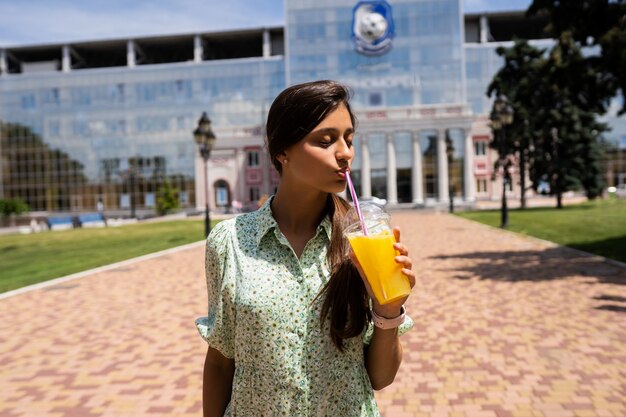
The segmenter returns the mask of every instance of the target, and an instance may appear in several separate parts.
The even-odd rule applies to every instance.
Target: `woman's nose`
[[[340,140],[342,141],[338,141],[338,145],[336,153],[336,159],[339,160],[348,160],[352,159],[353,155],[353,148],[349,146],[348,145],[345,140]]]

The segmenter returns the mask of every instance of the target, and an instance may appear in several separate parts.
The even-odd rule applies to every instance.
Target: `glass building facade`
[[[158,189],[167,179],[178,189],[182,207],[192,207],[195,203],[195,175],[196,147],[190,135],[202,110],[207,111],[218,131],[241,126],[257,126],[263,124],[268,102],[285,86],[283,57],[261,57],[200,62],[193,64],[161,64],[99,69],[80,69],[65,73],[9,74],[0,79],[0,104],[2,172],[2,198],[21,198],[35,211],[74,211],[93,210],[100,199],[107,209],[154,208]]]
[[[395,33],[392,47],[388,52],[378,56],[370,56],[360,53],[355,49],[352,39],[355,1],[349,0],[286,1],[287,25],[286,29],[288,82],[294,83],[323,78],[340,80],[354,88],[355,107],[391,107],[463,102],[463,46],[460,0],[419,1],[409,0],[390,2]]]
[[[373,1],[339,0],[286,0],[285,5],[286,26],[227,32],[7,48],[0,47],[0,198],[21,198],[35,211],[44,213],[94,211],[101,200],[106,211],[123,215],[133,212],[154,213],[159,190],[167,180],[176,188],[182,208],[192,210],[204,207],[207,198],[212,209],[255,208],[259,199],[274,192],[279,179],[263,145],[263,126],[271,101],[285,86],[315,79],[336,79],[351,87],[358,120],[353,177],[360,196],[386,198],[390,204],[432,205],[447,202],[451,193],[458,201],[471,203],[489,172],[477,173],[483,161],[474,161],[477,138],[485,142],[485,115],[492,105],[485,95],[486,87],[502,62],[494,51],[503,42],[491,42],[485,34],[485,17],[463,16],[461,0],[405,0]],[[387,50],[367,54],[357,47],[360,9],[364,5],[385,14]],[[203,110],[209,113],[217,139],[206,173],[191,134]],[[611,140],[622,143],[619,129]],[[534,41],[541,47],[546,41]]]

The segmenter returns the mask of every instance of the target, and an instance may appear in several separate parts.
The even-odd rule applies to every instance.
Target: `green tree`
[[[540,77],[543,81],[536,85],[536,112],[533,126],[535,130],[533,164],[529,174],[536,185],[540,179],[547,177],[551,190],[557,197],[557,207],[562,208],[562,194],[570,190],[585,189],[588,198],[592,199],[600,195],[603,186],[600,163],[602,154],[601,136],[608,126],[597,121],[596,116],[606,111],[609,103],[609,97],[604,90],[605,86],[589,61],[584,58],[578,46],[569,33],[565,32],[561,36],[542,67]]]
[[[0,199],[0,215],[6,219],[12,215],[18,215],[29,211],[29,206],[19,198],[13,199]]]
[[[626,0],[534,0],[528,10],[526,15],[548,15],[549,23],[546,29],[554,39],[560,39],[563,34],[569,33],[575,43],[581,46],[598,46],[600,50],[600,55],[589,55],[586,60],[603,80],[604,88],[601,92],[611,97],[615,95],[618,88],[622,90],[622,95],[626,95]],[[626,113],[626,102],[621,109],[620,114]]]
[[[545,62],[543,56],[546,51],[529,45],[526,40],[516,39],[513,46],[509,48],[501,47],[497,48],[496,53],[504,58],[504,65],[495,75],[487,90],[487,96],[506,95],[515,113],[512,124],[502,127],[506,130],[504,135],[495,135],[490,146],[499,151],[504,150],[506,155],[514,155],[519,165],[521,194],[520,199],[522,209],[526,207],[526,174],[533,161],[534,132],[537,130],[533,124],[535,120],[533,115],[536,110],[537,92],[537,85],[544,81],[541,77],[541,69]],[[505,143],[499,143],[506,137]]]
[[[164,215],[170,213],[175,210],[179,208],[178,190],[172,186],[169,180],[165,180],[161,187],[157,190],[157,213],[160,215]]]
[[[4,123],[0,121],[0,155],[4,171],[1,179],[4,198],[21,198],[34,210],[44,210],[53,211],[71,209],[70,198],[73,188],[84,186],[88,181],[84,173],[84,167],[82,163],[72,158],[69,154],[47,144],[43,138],[29,127],[18,123]]]
[[[622,96],[626,96],[626,14],[622,19],[621,27],[615,27],[610,30],[601,38],[600,43],[602,50],[602,71],[611,75],[613,79],[613,83],[617,85],[621,90]],[[626,101],[624,101],[622,107],[619,112],[620,116],[626,114]]]
[[[10,223],[13,224],[12,216],[21,214],[29,211],[29,206],[19,198],[13,199],[0,199],[0,217],[1,223],[6,224],[6,219],[11,219]]]

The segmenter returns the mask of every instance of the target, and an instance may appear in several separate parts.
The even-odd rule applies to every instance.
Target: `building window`
[[[59,88],[53,88],[51,89],[45,90],[41,92],[41,101],[42,105],[52,107],[58,107],[60,103],[59,94]]]
[[[26,94],[21,97],[21,105],[22,109],[27,110],[31,110],[35,108],[35,98],[34,94]]]
[[[124,120],[117,120],[115,123],[114,128],[114,132],[112,133],[119,134],[125,134],[126,132],[126,121]]]
[[[145,194],[145,198],[144,203],[146,207],[154,207],[155,205],[155,193],[151,192]]]
[[[130,206],[130,196],[128,193],[124,193],[120,195],[120,208],[125,209],[129,208]]]
[[[118,85],[117,83],[113,94],[113,101],[117,102],[118,103],[122,103],[126,100],[124,100],[125,96],[125,88],[124,84],[119,83]]]
[[[478,141],[480,142],[475,142],[475,155],[478,156],[485,156],[486,154],[487,143],[484,141]]]
[[[249,200],[252,201],[258,201],[260,198],[260,191],[258,187],[251,187],[249,190]]]
[[[227,182],[224,180],[219,180],[214,183],[215,195],[215,202],[218,207],[225,207],[230,205],[229,187]]]
[[[487,191],[487,180],[485,179],[480,178],[478,179],[477,180],[477,186],[476,188],[478,193],[486,193]]]
[[[48,123],[48,133],[49,137],[53,138],[57,138],[60,137],[60,122],[57,120],[50,120]]]
[[[420,141],[422,153],[422,168],[424,197],[428,198],[437,198],[438,190],[438,182],[437,149],[437,131],[424,131],[420,133]]]
[[[179,201],[181,205],[185,205],[189,204],[189,196],[187,191],[180,191],[179,194]]]
[[[82,196],[80,195],[72,195],[71,198],[72,209],[77,210],[83,209],[82,208]]]
[[[369,94],[369,103],[367,103],[371,106],[382,106],[383,104],[383,100],[382,93],[380,92],[373,92]]]
[[[248,151],[247,156],[248,163],[248,167],[258,167],[259,165],[259,152],[257,151]]]

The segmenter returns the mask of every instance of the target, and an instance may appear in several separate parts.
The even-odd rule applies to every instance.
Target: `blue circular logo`
[[[392,47],[392,40],[395,35],[392,14],[392,8],[385,0],[380,1],[361,1],[354,7],[353,12],[352,37],[357,51],[366,55],[380,55],[385,53]]]

